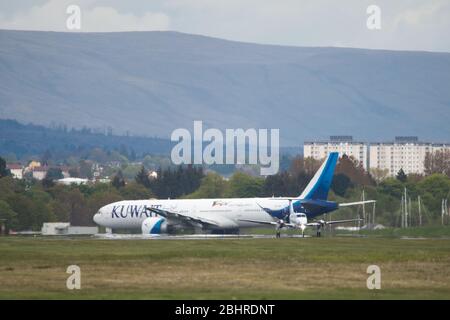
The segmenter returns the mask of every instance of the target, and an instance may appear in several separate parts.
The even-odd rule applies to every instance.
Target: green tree
[[[202,167],[189,165],[187,166],[178,166],[175,170],[170,168],[166,170],[159,169],[157,173],[157,179],[150,179],[150,188],[158,198],[177,198],[194,192],[201,185],[201,180],[204,176]]]
[[[50,194],[52,198],[51,205],[55,214],[55,219],[64,222],[69,222],[74,225],[90,225],[89,218],[89,210],[86,199],[85,193],[89,195],[94,193],[91,187],[82,185],[78,186],[70,186],[56,185],[48,190],[48,194]],[[81,192],[81,188],[87,188],[84,192],[86,193]]]
[[[31,199],[22,193],[15,193],[9,197],[7,201],[12,210],[17,213],[17,230],[31,230],[33,223],[33,203]]]
[[[384,194],[390,195],[396,198],[400,199],[402,195],[404,190],[404,186],[398,179],[392,178],[388,178],[383,181],[380,184],[378,188],[379,192],[383,193]]]
[[[111,190],[103,190],[94,192],[87,200],[87,210],[83,214],[80,221],[83,225],[94,225],[93,219],[93,215],[102,207],[108,204],[115,202],[120,201],[124,199],[115,188],[111,188]]]
[[[52,168],[49,168],[46,174],[46,178],[49,179],[54,180],[63,179],[64,177],[60,168],[50,167]]]
[[[450,178],[443,174],[433,174],[424,178],[424,179],[417,183],[417,188],[423,199],[425,206],[436,216],[440,215],[441,205],[441,200],[450,197]]]
[[[89,161],[84,160],[80,160],[79,165],[79,174],[80,178],[83,178],[92,179],[93,176],[92,163]]]
[[[11,174],[9,169],[7,169],[6,162],[4,159],[0,157],[0,178],[8,176]]]
[[[3,223],[6,229],[6,232],[17,227],[17,214],[10,206],[6,201],[2,200],[0,200],[0,224],[2,224]]]
[[[257,177],[253,177],[240,172],[238,172],[233,175],[229,181],[229,186],[225,194],[228,197],[256,197],[261,195],[263,190],[264,179]]]
[[[345,196],[346,193],[349,188],[353,187],[353,185],[349,177],[344,174],[341,173],[334,176],[333,179],[331,187],[335,194],[339,196]]]
[[[12,210],[17,213],[17,218],[18,222],[17,225],[19,230],[41,230],[43,222],[51,222],[57,220],[52,210],[51,202],[51,198],[49,194],[43,191],[36,185],[32,187],[27,191],[22,193],[15,193],[10,197],[7,200]]]
[[[55,215],[55,220],[58,222],[69,222],[70,220],[70,211],[67,205],[64,203],[60,201],[53,199],[50,203],[51,210],[52,210]]]
[[[125,181],[121,170],[119,170],[113,178],[111,184],[117,189],[121,188],[125,186]]]
[[[130,180],[135,179],[135,178],[140,171],[142,167],[141,166],[133,165],[127,165],[123,170],[123,176],[128,180]]]
[[[82,192],[77,188],[72,188],[67,194],[65,200],[69,208],[69,219],[71,224],[80,226],[87,225],[93,225],[92,218],[93,213],[89,211],[87,203],[86,198]]]
[[[79,169],[75,167],[73,167],[69,169],[69,173],[70,177],[79,177],[80,175]]]
[[[55,184],[53,180],[46,177],[41,181],[43,187],[47,189],[53,187]]]
[[[287,183],[290,178],[289,174],[285,171],[276,174],[267,176],[265,180],[264,179],[263,190],[263,195],[268,197],[273,196],[288,196]]]
[[[154,197],[150,190],[141,184],[139,184],[135,182],[130,182],[122,188],[120,190],[120,195],[126,200],[132,200],[149,199]]]
[[[140,184],[147,188],[150,186],[150,183],[148,175],[148,172],[143,165],[142,165],[140,170],[135,177],[135,179],[136,183]]]
[[[1,179],[0,180],[0,199],[6,200],[4,199],[6,199],[10,196],[15,193],[20,193],[24,191],[24,189],[21,185],[22,182],[19,181],[10,176],[8,176]]]
[[[200,187],[194,192],[186,196],[185,198],[193,199],[204,198],[224,198],[227,187],[227,181],[221,176],[212,172],[210,172],[202,179]]]
[[[450,177],[450,150],[439,150],[431,153],[429,152],[426,153],[424,162],[425,172],[426,175],[430,175],[436,173],[445,174]]]
[[[304,187],[303,186],[303,179],[307,174],[303,171],[298,171],[295,173],[291,173],[284,171],[271,176],[267,176],[263,184],[263,196],[298,196],[301,192],[300,188]]]
[[[43,222],[52,222],[56,220],[56,216],[55,216],[51,206],[51,199],[52,201],[51,195],[43,190],[38,186],[34,186],[26,193],[31,199],[33,203],[33,212],[31,213],[33,216],[33,221],[32,230],[41,230]]]
[[[378,183],[379,183],[388,177],[389,171],[388,169],[375,168],[371,168],[370,171],[370,173],[374,180]]]
[[[408,178],[403,169],[401,168],[398,172],[396,176],[396,179],[403,183],[405,183],[406,182]]]
[[[348,157],[345,153],[339,160],[336,166],[335,170],[335,174],[344,174],[350,178],[351,182],[355,185],[374,185],[375,183],[372,178],[364,169],[363,164],[358,161],[352,157]]]
[[[51,167],[53,168],[49,168],[44,179],[42,180],[42,184],[44,188],[50,188],[54,186],[54,180],[62,179],[64,177],[60,168]]]

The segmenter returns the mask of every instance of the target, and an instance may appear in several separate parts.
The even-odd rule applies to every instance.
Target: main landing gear
[[[319,226],[321,225],[317,226],[316,235],[317,237],[321,237],[321,226]]]

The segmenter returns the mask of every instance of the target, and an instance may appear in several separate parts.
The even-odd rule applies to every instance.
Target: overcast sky
[[[0,29],[71,31],[66,28],[67,15],[66,10],[69,5],[79,5],[81,13],[81,32],[139,31],[148,30],[170,30],[211,36],[233,40],[259,43],[304,46],[336,46],[401,50],[450,51],[450,0],[207,0],[36,0],[19,0],[9,1],[1,0],[0,5]],[[381,8],[381,30],[370,30],[366,27],[367,7],[374,4]]]

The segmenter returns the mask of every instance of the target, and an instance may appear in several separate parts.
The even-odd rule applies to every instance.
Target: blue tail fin
[[[304,199],[308,199],[327,200],[328,194],[331,184],[333,177],[334,171],[338,158],[339,154],[336,152],[331,152],[328,156],[302,193],[299,198]]]

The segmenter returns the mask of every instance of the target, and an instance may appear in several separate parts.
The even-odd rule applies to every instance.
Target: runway
[[[204,240],[219,239],[223,240],[250,239],[266,239],[275,238],[275,235],[247,234],[243,234],[239,235],[231,234],[220,235],[212,234],[203,234],[181,235],[152,235],[130,234],[97,234],[92,237],[99,239],[116,240]],[[301,235],[282,235],[281,238],[303,238]],[[305,234],[304,238],[308,238],[312,236],[306,235]]]

